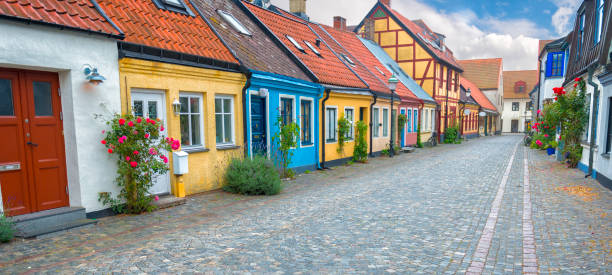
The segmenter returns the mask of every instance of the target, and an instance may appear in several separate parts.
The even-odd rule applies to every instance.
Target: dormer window
[[[515,89],[515,93],[524,93],[526,90],[526,82],[522,81],[516,81],[514,89]]]
[[[175,6],[184,8],[184,7],[183,3],[179,0],[161,0],[167,4],[173,5]]]
[[[310,43],[307,41],[303,41],[308,47],[309,48],[318,56],[321,57],[321,55],[319,51]]]
[[[304,53],[306,53],[303,47],[292,37],[288,35],[286,35],[286,38],[299,50]]]
[[[174,12],[180,13],[191,16],[195,16],[195,15],[187,6],[184,1],[185,0],[152,0],[153,2],[158,8]]]
[[[341,55],[350,65],[355,66],[355,63],[345,54],[341,54]]]
[[[246,27],[231,14],[227,12],[221,10],[217,10],[217,13],[227,22],[237,31],[245,35],[251,36],[252,34]],[[175,0],[173,1],[177,1],[179,0]]]

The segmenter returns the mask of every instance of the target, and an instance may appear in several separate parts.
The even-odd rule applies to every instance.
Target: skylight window
[[[384,76],[386,75],[379,67],[375,66],[375,67],[378,71],[378,72]]]
[[[349,64],[354,66],[355,64],[347,55],[343,54],[341,54],[342,56]]]
[[[299,50],[304,53],[305,53],[305,51],[303,47],[292,37],[288,35],[286,35],[286,38]]]
[[[304,41],[304,42],[314,53],[320,57],[321,57],[321,55],[319,51],[310,43],[308,41]]]
[[[245,35],[249,35],[250,36],[252,35],[250,31],[240,22],[231,14],[227,12],[221,10],[217,10],[218,14],[227,22],[237,31]],[[177,1],[179,0],[175,0],[173,1]]]
[[[174,5],[178,7],[184,7],[182,2],[179,0],[161,0],[167,4]]]

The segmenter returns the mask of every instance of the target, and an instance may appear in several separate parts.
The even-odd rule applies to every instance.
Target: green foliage
[[[403,131],[407,121],[407,115],[405,114],[399,114],[398,117],[398,132],[401,133]]]
[[[343,154],[344,150],[345,142],[349,139],[348,135],[351,128],[351,123],[343,116],[341,116],[337,123],[338,123],[338,146],[337,151],[339,154]]]
[[[15,232],[14,224],[13,221],[8,218],[4,216],[4,214],[0,212],[0,241],[1,243],[5,243],[10,241],[13,239]]]
[[[417,130],[417,140],[416,147],[419,148],[423,148],[423,145],[421,140],[421,136],[420,125],[418,125]]]
[[[283,186],[278,172],[273,163],[266,159],[265,157],[257,155],[252,158],[239,159],[237,158],[231,161],[225,173],[225,183],[223,190],[228,192],[246,195],[276,195],[282,190]]]
[[[553,141],[550,141],[548,145],[549,145],[550,148],[556,148],[558,147],[558,143],[556,141],[552,140]]]
[[[462,142],[459,139],[459,128],[456,126],[447,127],[444,133],[444,143],[449,144],[458,144]]]
[[[161,133],[164,124],[159,120],[146,119],[130,115],[115,115],[105,123],[111,128],[105,132],[105,138],[101,142],[107,149],[108,154],[113,154],[117,157],[118,175],[115,182],[121,189],[120,193],[114,198],[109,192],[100,192],[98,200],[106,205],[110,205],[112,210],[118,213],[125,213],[136,214],[153,210],[155,208],[151,203],[153,199],[148,191],[153,184],[155,178],[168,172],[168,159],[163,152],[180,149],[180,141],[164,137]]]
[[[368,127],[366,123],[362,121],[358,121],[356,125],[356,138],[353,155],[353,160],[357,162],[365,163],[367,160],[367,155],[368,151],[367,144],[367,131]]]
[[[283,126],[282,117],[279,116],[277,120],[276,125],[281,130],[273,135],[272,140],[276,157],[274,158],[277,164],[280,168],[282,172],[282,176],[286,178],[289,177],[293,177],[295,173],[291,169],[287,169],[293,156],[293,152],[291,149],[297,147],[297,140],[300,132],[300,128],[296,122],[291,122]]]
[[[387,149],[383,149],[381,152],[381,155],[385,156],[389,156],[390,154],[390,152],[388,148],[385,148]]]

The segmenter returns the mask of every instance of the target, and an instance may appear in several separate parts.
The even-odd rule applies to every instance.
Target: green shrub
[[[338,121],[338,145],[337,152],[342,155],[344,154],[344,147],[346,142],[349,138],[348,135],[351,128],[352,127],[350,122],[342,115]]]
[[[454,126],[446,128],[446,129],[444,133],[444,143],[449,144],[454,144],[461,143],[459,139],[459,131],[458,127]]]
[[[6,217],[1,213],[0,214],[0,243],[4,243],[8,242],[13,239],[15,231],[14,224],[10,219]]]
[[[273,135],[272,139],[274,155],[274,158],[282,173],[284,177],[292,178],[295,174],[291,169],[288,169],[288,167],[291,162],[294,152],[290,149],[297,147],[297,140],[300,133],[300,129],[297,123],[293,122],[286,124],[283,123],[282,117],[279,116],[277,120],[276,125],[280,130]]]
[[[421,137],[420,124],[417,128],[417,140],[416,147],[419,148],[423,148],[423,145],[421,139]]]
[[[367,160],[368,147],[367,142],[367,131],[368,127],[366,123],[362,121],[358,121],[356,125],[356,137],[353,155],[353,160],[357,162],[365,163]]]
[[[225,178],[225,185],[222,189],[228,192],[246,195],[277,195],[282,189],[282,182],[279,174],[273,163],[262,156],[256,156],[252,158],[238,159],[232,160],[226,171]]]

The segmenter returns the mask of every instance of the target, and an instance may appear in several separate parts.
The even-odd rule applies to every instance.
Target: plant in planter
[[[344,153],[344,147],[347,140],[349,139],[348,134],[350,130],[351,126],[351,123],[343,116],[341,116],[337,123],[338,123],[338,146],[337,151],[338,153],[343,155]]]
[[[287,123],[283,123],[283,119],[279,116],[277,120],[276,124],[280,130],[273,135],[272,140],[274,150],[275,154],[275,161],[279,167],[284,178],[292,178],[296,173],[291,169],[287,169],[290,163],[293,156],[293,152],[291,149],[297,147],[297,140],[300,132],[300,128],[296,122]]]
[[[167,173],[169,169],[167,153],[180,148],[180,141],[166,137],[161,134],[164,129],[161,121],[147,118],[135,117],[131,114],[123,115],[116,115],[105,123],[111,128],[103,131],[105,137],[101,142],[107,149],[108,153],[117,157],[118,175],[115,182],[121,189],[119,194],[115,198],[108,192],[100,193],[98,199],[103,203],[110,206],[115,213],[123,213],[136,214],[154,210],[152,203],[153,199],[149,192],[155,177]]]
[[[362,121],[358,121],[356,125],[356,137],[354,149],[353,154],[353,160],[357,162],[365,163],[367,160],[367,137],[366,139],[367,133],[367,129],[368,127],[366,123]]]
[[[13,221],[6,217],[4,215],[1,211],[0,214],[0,243],[5,243],[11,241],[13,238],[16,230],[15,230]]]
[[[555,154],[556,149],[557,145],[556,141],[552,140],[554,141],[550,141],[547,148],[547,153],[548,155],[552,155]]]

